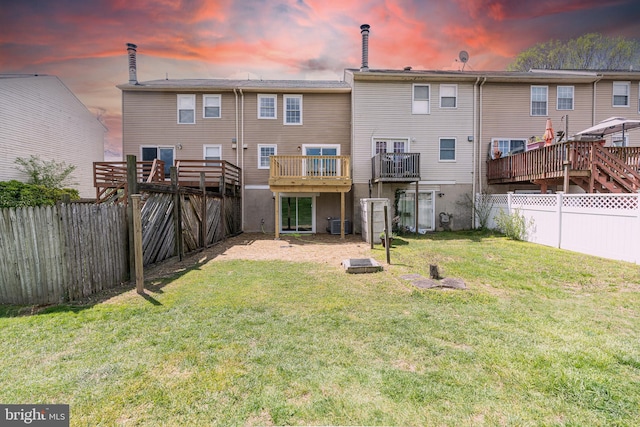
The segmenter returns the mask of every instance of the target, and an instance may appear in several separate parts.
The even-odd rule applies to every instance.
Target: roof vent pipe
[[[369,31],[370,25],[364,24],[360,26],[362,37],[362,65],[359,71],[369,71],[368,62],[368,45]]]
[[[129,84],[138,85],[137,77],[136,54],[137,50],[137,45],[131,43],[127,43],[127,49],[129,65]]]

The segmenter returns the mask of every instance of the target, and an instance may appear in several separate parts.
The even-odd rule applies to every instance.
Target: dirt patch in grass
[[[311,262],[324,264],[336,267],[340,267],[343,260],[350,258],[368,258],[370,254],[370,245],[362,240],[361,235],[346,235],[344,239],[337,235],[324,234],[308,235],[281,235],[280,239],[276,241],[273,234],[251,233],[243,233],[239,235],[217,243],[209,248],[195,253],[186,255],[182,262],[175,258],[145,270],[145,279],[151,280],[168,276],[183,269],[199,264],[224,260],[281,260],[295,262]]]

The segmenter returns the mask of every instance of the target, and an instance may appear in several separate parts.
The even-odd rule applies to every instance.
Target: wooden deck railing
[[[287,156],[281,156],[279,155],[270,157],[270,170],[269,185],[319,185],[335,183],[341,184],[346,182],[351,183],[350,160],[350,156],[303,156],[299,155]]]
[[[239,189],[241,178],[240,168],[228,162],[219,160],[177,160],[176,165],[178,185],[185,187],[191,187],[200,188],[201,173],[204,174],[204,185],[208,188],[215,188],[220,192],[230,189]],[[94,186],[96,190],[96,198],[98,203],[109,201],[122,202],[126,203],[128,197],[127,180],[127,162],[120,161],[116,162],[94,162]],[[156,183],[170,185],[170,179],[165,176],[165,163],[157,159],[153,161],[136,162],[136,180],[140,183]]]
[[[489,184],[523,182],[559,178],[564,177],[566,162],[570,174],[576,175],[591,176],[596,174],[594,167],[599,167],[599,173],[603,172],[610,175],[615,179],[625,176],[629,179],[634,179],[640,168],[640,147],[602,147],[603,141],[590,142],[578,141],[570,141],[539,148],[534,150],[488,161],[487,168],[487,179]],[[620,188],[626,185],[620,184]]]
[[[127,189],[127,162],[123,161],[115,162],[94,162],[93,166],[94,172],[94,186],[96,189],[96,195],[97,203],[101,203],[111,199],[118,200],[122,199],[126,201],[128,196]],[[164,175],[164,161],[156,159],[152,161],[144,161],[136,162],[136,178],[138,182],[161,182],[165,180]]]
[[[222,187],[240,186],[241,178],[240,168],[226,161],[220,160],[176,160],[175,165],[177,169],[177,176],[179,185],[191,187],[200,187],[200,179],[202,172],[204,175],[204,183],[205,187],[222,189]]]
[[[372,158],[372,174],[374,181],[407,182],[416,181],[420,180],[420,153],[379,153]]]

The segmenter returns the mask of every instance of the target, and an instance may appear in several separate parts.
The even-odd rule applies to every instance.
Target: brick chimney
[[[369,71],[368,62],[368,42],[370,25],[364,24],[360,26],[362,37],[362,63],[360,71]]]
[[[129,84],[136,85],[138,84],[137,77],[137,70],[136,59],[137,45],[131,43],[127,43],[127,48],[129,67]]]

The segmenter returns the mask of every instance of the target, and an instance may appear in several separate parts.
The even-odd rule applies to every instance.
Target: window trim
[[[575,86],[571,85],[558,85],[556,88],[556,110],[559,111],[573,111],[575,108]],[[560,92],[560,88],[571,88],[571,104],[572,104],[571,108],[560,108],[560,99],[561,99],[559,96]],[[563,99],[569,99],[567,98],[561,98]]]
[[[214,119],[221,118],[222,113],[221,102],[221,94],[203,94],[202,97],[202,117],[206,119]],[[206,113],[206,100],[210,98],[213,99],[218,99],[218,116],[207,116]]]
[[[196,94],[177,94],[177,124],[196,124]],[[193,111],[193,122],[182,122],[180,119],[180,112],[183,111],[189,111],[189,110]],[[192,103],[192,108],[188,109],[180,109],[180,99],[190,99]]]
[[[548,116],[549,108],[549,85],[530,85],[530,115],[534,117],[541,117]],[[544,114],[534,114],[533,107],[534,98],[533,100],[534,88],[545,88],[545,110]],[[539,100],[535,102],[540,102]]]
[[[617,108],[629,108],[631,99],[631,81],[612,81],[612,107]],[[627,87],[626,94],[626,104],[622,105],[623,104],[615,104],[615,95],[616,97],[615,90],[616,86],[621,87]],[[622,95],[617,95],[620,96]]]
[[[412,99],[412,115],[429,115],[430,113],[431,88],[431,84],[414,83],[412,86],[412,91],[411,95]],[[426,87],[428,88],[428,98],[425,100],[416,100],[415,95],[415,89],[417,86]],[[416,102],[422,102],[426,103],[426,112],[417,112]],[[422,104],[417,104],[420,105]]]
[[[440,103],[439,107],[442,109],[457,109],[458,107],[458,102],[457,104],[458,96],[458,84],[440,84],[439,97]],[[453,95],[455,105],[453,107],[447,106],[443,106],[442,103],[443,98],[442,93],[442,88],[445,87],[452,87],[454,90],[454,97]],[[450,97],[445,97],[448,98],[452,98]]]
[[[453,163],[457,161],[457,138],[455,137],[439,137],[439,151],[438,149],[439,154],[438,161],[444,163]],[[453,140],[454,142],[454,146],[453,150],[454,158],[452,159],[442,159],[442,141],[445,140]]]
[[[218,161],[216,160],[222,161],[223,157],[222,156],[222,145],[220,144],[203,144],[203,160]],[[219,159],[207,159],[206,156],[207,152],[207,148],[218,148],[219,150]]]
[[[301,94],[297,95],[293,94],[287,94],[283,96],[283,125],[290,125],[294,126],[303,124],[303,95]],[[299,99],[299,110],[300,118],[299,122],[288,122],[287,112],[287,99]]]
[[[384,141],[386,150],[385,153],[394,153],[392,146],[392,151],[388,151],[389,147],[389,142],[401,142],[399,141],[405,142],[405,153],[411,153],[410,148],[411,138],[407,137],[373,137],[371,141],[371,156],[373,157],[377,155],[376,149],[377,147],[377,142]]]
[[[500,158],[502,158],[514,154],[511,149],[513,141],[523,141],[523,148],[524,148],[523,152],[527,151],[527,147],[529,143],[529,138],[507,137],[492,137],[491,142],[489,146],[489,155],[491,159],[496,159],[494,158],[495,148],[496,142],[504,142],[508,141],[509,145],[509,150],[505,152],[500,151],[501,155]],[[520,154],[520,151],[516,152]]]
[[[276,94],[258,94],[257,99],[257,118],[267,120],[277,120],[277,113],[278,109],[277,104],[278,98]],[[274,100],[274,113],[273,117],[265,116],[262,115],[261,106],[261,100],[268,98]]]
[[[264,166],[261,165],[261,161],[263,157],[261,152],[261,148],[273,148],[274,150],[273,156],[277,155],[277,144],[258,144],[257,147],[257,169],[270,169],[270,165]]]

